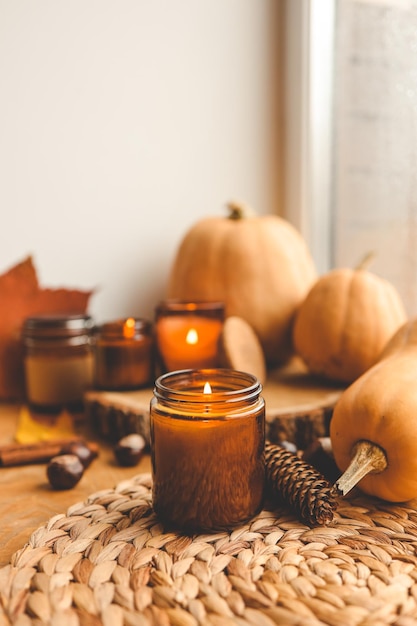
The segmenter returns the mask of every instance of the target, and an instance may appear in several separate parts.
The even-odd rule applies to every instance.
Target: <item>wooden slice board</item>
[[[286,441],[292,443],[300,450],[304,450],[318,437],[328,437],[330,420],[334,406],[344,388],[318,379],[310,375],[298,360],[294,360],[286,367],[269,372],[262,393],[265,400],[266,420],[266,437],[271,441],[277,443]],[[154,391],[150,388],[128,392],[88,391],[85,396],[86,413],[95,432],[113,443],[127,434],[134,432],[143,435],[149,444],[149,406]]]

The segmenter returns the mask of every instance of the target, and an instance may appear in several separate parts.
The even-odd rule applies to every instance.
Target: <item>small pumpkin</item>
[[[350,383],[375,363],[386,343],[406,319],[406,313],[401,299],[395,287],[389,282],[360,266],[356,269],[345,268],[335,269],[320,277],[311,289],[297,312],[293,332],[294,347],[312,373],[341,382]]]
[[[259,339],[268,364],[284,362],[292,351],[291,329],[295,312],[316,278],[315,266],[305,242],[296,229],[284,219],[274,215],[258,216],[242,204],[230,203],[228,217],[210,217],[200,220],[185,234],[176,255],[168,282],[168,297],[184,300],[219,300],[225,303],[226,317],[237,316],[243,319],[252,327]]]
[[[341,494],[346,494],[357,484],[363,492],[393,502],[403,502],[417,497],[417,456],[416,451],[417,429],[417,319],[404,324],[388,343],[377,363],[368,370],[343,392],[336,404],[330,425],[330,436],[334,458],[343,475],[335,483]]]

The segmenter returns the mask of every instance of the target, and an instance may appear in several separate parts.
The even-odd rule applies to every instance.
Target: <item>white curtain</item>
[[[372,268],[376,273],[394,283],[403,298],[410,316],[417,315],[417,0],[337,0],[335,39],[335,71],[334,92],[335,96],[332,192],[333,204],[333,266],[353,266],[369,251],[374,251],[376,255]]]

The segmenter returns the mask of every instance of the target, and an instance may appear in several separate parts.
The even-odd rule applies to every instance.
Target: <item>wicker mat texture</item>
[[[405,626],[417,624],[417,512],[409,505],[390,505],[362,497],[341,501],[334,520],[329,526],[310,528],[302,524],[284,507],[263,511],[248,523],[232,531],[190,537],[164,530],[151,510],[151,477],[143,473],[111,489],[95,493],[84,502],[75,505],[34,532],[27,545],[16,553],[9,564],[0,570],[1,624],[105,625],[172,626],[265,626],[282,625],[380,626],[390,624]]]

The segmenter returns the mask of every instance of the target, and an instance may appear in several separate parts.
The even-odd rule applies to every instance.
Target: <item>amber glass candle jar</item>
[[[205,369],[177,371],[162,375],[156,381],[150,411],[152,468],[153,476],[153,508],[164,523],[191,532],[205,530],[209,531],[229,528],[241,523],[255,515],[262,508],[265,476],[264,456],[265,418],[264,402],[261,393],[261,385],[253,375],[226,369]]]
[[[23,327],[23,341],[25,350],[24,361],[27,400],[32,407],[43,410],[56,411],[65,408],[73,410],[81,410],[83,405],[83,395],[86,390],[92,387],[93,379],[93,357],[91,347],[91,337],[93,322],[90,316],[81,314],[79,315],[42,315],[30,317],[25,320]]]
[[[160,367],[163,372],[185,369],[213,368],[218,366],[219,353],[218,344],[223,325],[225,312],[223,303],[206,301],[188,302],[176,300],[167,300],[157,306],[155,314],[155,335]]]
[[[142,319],[128,318],[105,323],[96,328],[94,342],[95,372],[95,386],[100,389],[111,390],[132,390],[152,384],[154,379],[153,356],[153,339],[151,323]]]

